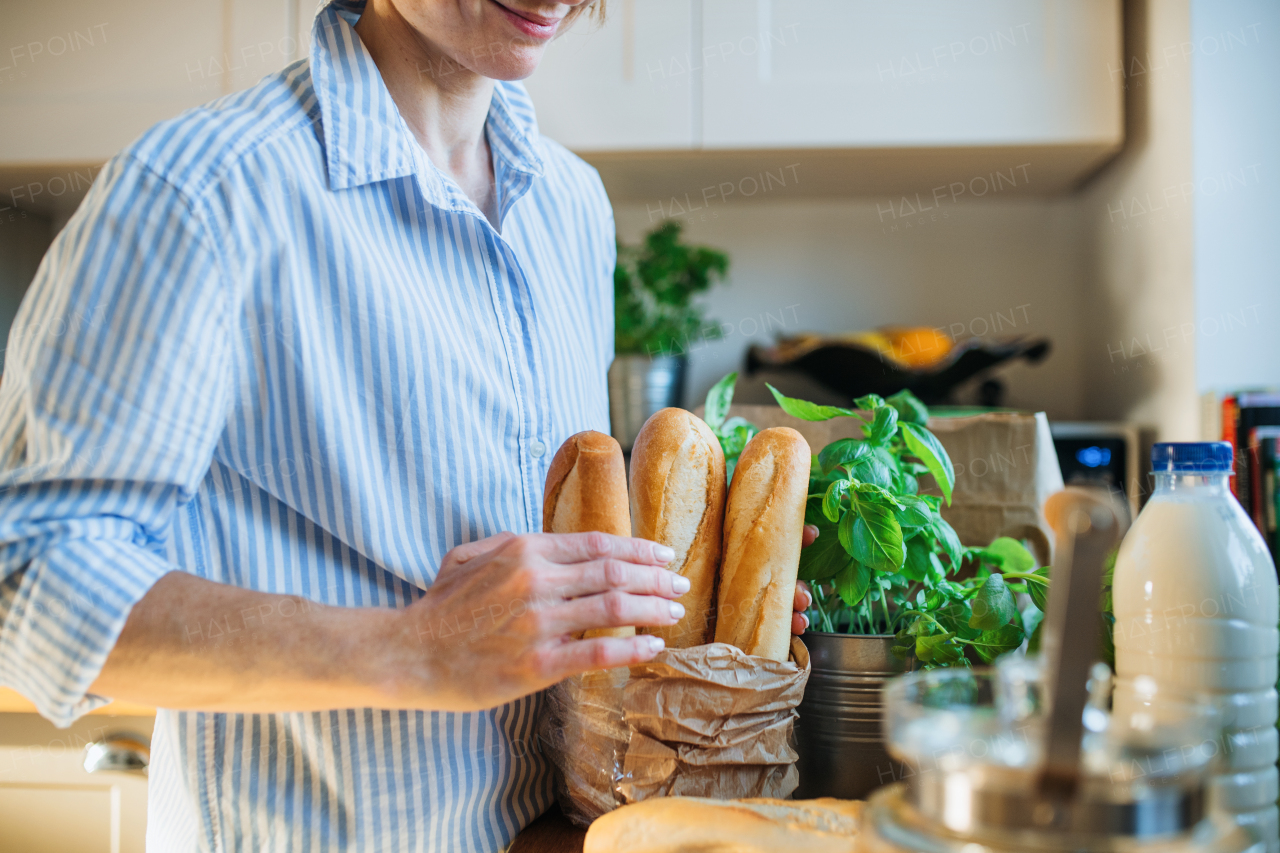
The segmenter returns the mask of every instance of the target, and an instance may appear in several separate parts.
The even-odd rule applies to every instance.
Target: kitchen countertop
[[[37,713],[36,707],[24,697],[15,691],[5,688],[0,688],[0,713]],[[123,702],[114,701],[109,704],[90,712],[90,714],[140,716],[155,716],[155,709],[151,707]]]

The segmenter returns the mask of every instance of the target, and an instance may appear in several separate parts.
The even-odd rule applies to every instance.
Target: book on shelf
[[[1267,543],[1274,561],[1280,564],[1280,541],[1277,537],[1277,487],[1280,482],[1280,426],[1264,426],[1251,428],[1247,449],[1251,480],[1250,514]]]
[[[1254,518],[1255,483],[1258,467],[1258,460],[1250,448],[1252,430],[1261,427],[1280,426],[1280,394],[1251,392],[1243,392],[1233,395],[1230,410],[1233,416],[1229,425],[1227,420],[1228,406],[1224,399],[1224,439],[1232,443],[1235,459],[1235,494],[1248,514]]]

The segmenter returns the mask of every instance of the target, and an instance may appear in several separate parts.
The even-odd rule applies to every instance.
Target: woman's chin
[[[473,70],[486,77],[502,81],[515,81],[527,78],[537,69],[545,48],[541,46],[518,46],[514,48],[504,48],[501,54],[487,56],[473,63]]]

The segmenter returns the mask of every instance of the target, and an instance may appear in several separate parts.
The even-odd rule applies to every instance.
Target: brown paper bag
[[[789,796],[798,784],[792,730],[809,672],[809,655],[803,644],[793,638],[791,660],[782,663],[748,655],[722,642],[662,653],[644,665],[569,678],[549,689],[539,735],[557,772],[557,796],[564,814],[581,826],[616,807],[655,796],[678,795],[725,798]]]

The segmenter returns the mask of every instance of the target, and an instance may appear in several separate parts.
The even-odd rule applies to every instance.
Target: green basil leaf
[[[892,647],[892,653],[899,658],[903,658],[914,654],[916,643],[915,636],[907,629],[903,629],[896,634]]]
[[[1047,597],[1049,588],[1047,584],[1041,584],[1034,581],[1027,581],[1028,592],[1033,602],[1038,609],[1043,612],[1047,612]],[[1035,575],[1043,577],[1047,580],[1049,577],[1050,567],[1041,567],[1035,571]],[[1105,594],[1109,596],[1109,591]]]
[[[971,606],[973,614],[969,622],[970,626],[985,630],[995,630],[1009,623],[1018,615],[1015,600],[1000,574],[994,573],[987,578],[972,601]]]
[[[859,460],[853,465],[849,467],[850,475],[860,481],[872,484],[885,489],[893,488],[893,471],[874,455],[870,455]]]
[[[882,504],[887,505],[896,510],[900,510],[904,507],[899,498],[887,489],[872,483],[853,482],[853,490],[869,499]]]
[[[865,441],[849,438],[836,440],[828,445],[818,454],[819,467],[824,475],[828,474],[837,467],[843,465],[848,465],[870,455],[872,450]]]
[[[904,389],[887,398],[885,402],[896,409],[902,421],[923,426],[927,425],[929,415],[926,407],[909,391]]]
[[[1040,652],[1041,648],[1041,642],[1043,626],[1043,620],[1035,629],[1030,636],[1028,644],[1028,654],[1035,654]]]
[[[950,505],[955,479],[954,469],[945,449],[933,433],[918,425],[903,423],[900,428],[909,451],[928,467],[937,482],[946,502]]]
[[[737,372],[732,372],[725,376],[708,391],[705,402],[704,420],[713,431],[718,431],[727,416],[733,398],[736,381],[738,376]]]
[[[951,641],[953,635],[948,633],[916,637],[916,656],[921,662],[939,665],[946,665],[959,661],[962,654],[962,648]]]
[[[953,600],[948,602],[934,613],[935,618],[948,630],[954,633],[963,640],[969,640],[976,639],[982,633],[982,629],[972,627],[969,623],[972,616],[972,612],[969,602],[962,600]]]
[[[1002,571],[1024,573],[1029,571],[1034,567],[1035,561],[1033,557],[1021,543],[1009,537],[999,537],[983,550],[983,555],[986,559],[999,567]]]
[[[905,471],[899,471],[897,477],[895,489],[900,495],[909,495],[913,496],[917,494],[919,487],[917,478],[913,475]]]
[[[740,416],[734,416],[724,421],[720,428],[721,433],[727,433],[742,427],[746,427],[753,436],[759,429],[744,418]]]
[[[892,510],[867,501],[859,500],[854,503],[853,511],[847,514],[842,523],[850,516],[857,515],[849,536],[852,547],[849,552],[861,562],[874,569],[887,572],[897,572],[905,560],[905,549],[901,530]]]
[[[938,517],[931,526],[932,531],[939,541],[950,562],[950,570],[954,572],[959,570],[963,561],[963,547],[956,532],[945,519]]]
[[[980,637],[969,642],[984,663],[992,663],[999,657],[1018,648],[1026,637],[1021,627],[1012,624],[1008,624],[992,630],[984,631]]]
[[[788,414],[799,419],[809,421],[823,421],[842,416],[856,416],[856,411],[839,407],[821,405],[799,399],[787,397],[771,385],[765,383],[782,409]]]
[[[801,550],[798,572],[799,579],[809,581],[827,581],[854,562],[841,543],[837,534],[836,525],[828,523],[819,526],[819,535],[813,544]]]
[[[833,523],[838,522],[842,511],[841,500],[848,491],[850,484],[849,480],[836,480],[830,484],[822,500],[822,510],[825,517]]]
[[[870,586],[870,573],[866,567],[851,561],[851,563],[835,576],[834,581],[836,590],[845,604],[850,607],[858,605],[866,595]]]
[[[1027,606],[1021,613],[1021,624],[1025,635],[1031,635],[1043,620],[1045,614],[1036,607]]]
[[[837,527],[837,537],[845,551],[851,555],[855,555],[853,536],[853,529],[858,517],[855,512],[849,511],[842,516]]]
[[[914,537],[906,542],[906,553],[902,569],[902,573],[910,580],[920,582],[932,579],[933,567],[929,559],[930,553],[926,543],[919,537]]]
[[[876,444],[883,444],[889,441],[898,430],[898,413],[893,407],[883,406],[874,410],[874,417],[872,423],[868,426],[864,426],[864,430],[867,434],[870,441]]]
[[[928,504],[919,498],[911,495],[899,495],[896,500],[903,508],[898,514],[899,526],[916,528],[925,526],[933,522],[933,516]]]
[[[856,409],[864,411],[869,411],[885,405],[885,401],[880,395],[874,394],[869,394],[860,397],[853,401]]]

